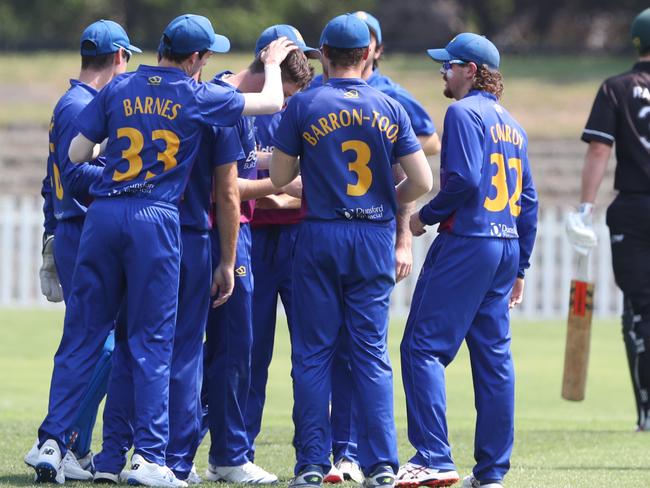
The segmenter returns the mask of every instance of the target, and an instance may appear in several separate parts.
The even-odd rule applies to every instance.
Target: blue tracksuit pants
[[[519,258],[518,240],[514,239],[467,237],[441,233],[431,246],[417,283],[401,347],[402,374],[406,397],[409,440],[417,451],[410,461],[428,467],[446,470],[455,469],[448,438],[446,418],[445,368],[454,358],[465,339],[471,360],[477,414],[474,475],[481,481],[501,480],[508,470],[514,435],[514,371],[510,348],[510,334],[508,301],[516,276]]]
[[[292,374],[294,389],[295,442],[297,459],[295,473],[311,464],[320,465],[325,472],[330,466],[331,435],[329,413],[333,359],[340,341],[347,341],[349,348],[353,394],[358,406],[359,462],[366,475],[378,464],[389,464],[396,470],[398,465],[393,408],[392,371],[387,350],[389,297],[394,285],[394,227],[374,223],[305,221],[301,225],[295,247],[293,270],[293,292],[294,328],[292,332]]]

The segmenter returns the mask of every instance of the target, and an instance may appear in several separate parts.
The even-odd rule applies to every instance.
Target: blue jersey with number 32
[[[397,158],[416,152],[421,147],[412,129],[408,116],[399,103],[371,87],[361,79],[341,79],[333,78],[320,87],[292,96],[273,139],[274,146],[290,156],[300,156],[300,165],[303,184],[303,199],[306,205],[306,218],[322,220],[349,220],[387,222],[394,219],[397,206],[392,168]]]
[[[192,164],[200,146],[201,130],[204,125],[233,126],[242,114],[244,103],[244,96],[232,89],[210,83],[198,83],[176,68],[153,67],[141,65],[137,71],[119,76],[106,86],[79,115],[75,122],[77,129],[91,141],[100,142],[108,138],[105,154],[106,163],[101,180],[91,187],[91,195],[101,197],[126,194],[177,204],[187,182]]]
[[[536,220],[537,201],[527,154],[527,135],[515,119],[500,105],[491,93],[473,90],[464,98],[450,106],[445,117],[441,158],[441,190],[432,201],[420,211],[421,220],[430,225],[440,222],[440,230],[466,236],[519,238],[519,229],[529,227],[529,223],[521,220]]]

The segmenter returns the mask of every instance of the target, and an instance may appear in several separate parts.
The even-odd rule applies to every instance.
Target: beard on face
[[[448,85],[446,85],[443,91],[443,95],[448,98],[453,99],[454,99],[454,96],[451,90]]]

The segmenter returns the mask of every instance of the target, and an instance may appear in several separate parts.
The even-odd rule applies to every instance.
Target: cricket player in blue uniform
[[[323,64],[330,77],[324,86],[292,96],[276,132],[270,174],[276,187],[288,183],[297,173],[299,156],[306,214],[296,241],[293,268],[293,305],[295,322],[292,334],[292,366],[296,456],[295,477],[289,486],[318,487],[331,465],[329,458],[331,443],[329,413],[332,362],[339,340],[348,340],[353,381],[351,386],[359,406],[359,461],[365,474],[364,487],[393,486],[398,463],[392,399],[392,373],[386,346],[389,299],[395,280],[395,214],[398,202],[412,201],[431,189],[432,179],[430,169],[404,110],[398,103],[369,86],[360,78],[368,53],[370,34],[365,23],[353,15],[347,14],[335,18],[326,25],[321,37]],[[394,162],[403,165],[407,178],[395,188],[392,172]]]
[[[465,340],[470,353],[477,415],[473,474],[464,479],[463,488],[487,487],[498,488],[509,468],[514,432],[514,372],[510,346],[509,309],[522,301],[524,278],[535,239],[537,216],[537,199],[527,154],[527,135],[519,124],[498,102],[503,90],[501,75],[498,71],[500,57],[497,49],[487,38],[471,33],[457,35],[444,49],[432,49],[427,53],[441,64],[446,96],[458,100],[449,107],[444,120],[441,166],[441,191],[411,218],[411,230],[415,236],[425,233],[425,226],[439,224],[439,235],[431,246],[417,283],[401,346],[402,373],[406,397],[409,440],[417,452],[399,471],[397,485],[449,486],[459,479],[452,457],[447,433],[444,371]]]
[[[132,52],[142,52],[136,47],[131,45],[127,34],[120,25],[109,20],[100,20],[87,27],[81,35],[81,48],[82,64],[79,78],[70,81],[70,87],[55,107],[49,130],[49,155],[47,163],[47,175],[43,182],[45,229],[43,256],[44,265],[40,270],[41,285],[44,295],[51,301],[69,300],[73,272],[89,198],[89,186],[102,173],[103,157],[76,165],[69,161],[68,150],[71,140],[79,133],[72,123],[82,109],[94,98],[98,91],[116,76],[124,73]],[[106,392],[114,341],[111,333],[97,358],[95,370],[75,415],[66,432],[66,444],[70,449],[64,460],[65,474],[66,479],[85,480],[92,479],[90,445],[98,408]],[[25,457],[25,462],[32,467],[36,467],[38,456],[38,441]]]
[[[246,429],[249,447],[247,457],[252,463],[255,455],[255,440],[260,432],[263,412],[268,371],[273,353],[278,295],[282,299],[290,330],[292,325],[291,306],[291,256],[298,223],[302,218],[300,199],[285,192],[266,196],[258,199],[251,224],[251,263],[255,279],[252,302],[252,337],[250,379],[250,388],[245,415]],[[275,114],[255,117],[254,126],[258,160],[257,179],[262,180],[268,179],[268,166],[273,149],[272,138],[282,116],[282,111]],[[271,42],[281,36],[285,36],[297,45],[308,59],[320,59],[320,51],[306,45],[300,32],[291,25],[279,24],[265,29],[258,38],[255,48],[256,55]],[[304,58],[294,55],[293,59],[286,59],[287,79],[297,86],[288,85],[284,95],[290,95],[311,82],[314,70]]]
[[[340,347],[333,365],[333,384],[331,414],[332,424],[332,450],[334,465],[325,478],[325,482],[335,483],[350,480],[360,483],[363,477],[358,465],[357,452],[356,409],[352,402],[352,393],[348,386],[351,382],[348,350],[344,347]],[[384,50],[384,45],[380,23],[373,15],[364,11],[358,11],[353,14],[366,23],[370,31],[369,55],[364,67],[362,77],[369,85],[399,102],[404,108],[409,117],[412,126],[426,156],[436,155],[440,150],[440,141],[433,122],[423,106],[410,93],[379,70],[379,62]],[[397,230],[395,251],[396,257],[396,278],[397,282],[409,275],[412,269],[412,236],[409,229],[409,218],[415,209],[415,203],[411,203],[399,205],[396,217]],[[396,165],[393,170],[396,184],[405,177],[400,167]],[[314,86],[322,85],[322,75],[319,80],[315,80]]]
[[[209,231],[211,224],[208,214],[212,187],[214,181],[218,222],[223,222],[218,238],[222,239],[220,262],[228,263],[234,260],[234,242],[236,238],[236,223],[239,218],[236,161],[244,157],[237,130],[229,127],[206,127],[203,131],[201,146],[180,205],[181,239],[182,245],[177,316],[170,376],[170,432],[166,455],[166,463],[178,479],[196,483],[201,479],[193,468],[193,459],[199,445],[200,425],[199,413],[203,359],[203,340],[210,302],[211,256]],[[132,447],[133,391],[122,387],[132,383],[128,362],[127,340],[118,336],[115,353],[116,360],[111,377],[108,399],[104,411],[103,450],[95,456],[95,482],[117,482],[129,477],[120,475],[126,463],[126,452]]]
[[[239,237],[237,243],[235,270],[235,286],[232,297],[226,304],[210,311],[206,333],[205,390],[207,394],[207,417],[211,439],[208,469],[205,476],[210,480],[237,483],[277,483],[277,477],[251,462],[247,455],[251,449],[246,427],[245,416],[250,388],[251,366],[251,350],[253,339],[252,315],[253,273],[251,262],[251,239],[250,222],[253,216],[255,199],[277,192],[269,178],[257,179],[257,152],[253,117],[242,117],[236,126],[246,156],[238,161],[238,176],[240,195],[242,199]],[[300,41],[291,26],[273,26],[262,33],[263,42],[258,42],[256,48],[256,58],[249,68],[238,73],[224,72],[217,75],[212,82],[235,87],[239,90],[258,90],[262,85],[264,77],[259,54],[272,43],[283,37],[293,41]],[[284,95],[288,97],[309,83],[313,72],[298,42],[294,43],[300,48],[289,54],[281,65]],[[217,234],[213,233],[213,260],[219,262],[220,245]]]
[[[184,486],[165,465],[165,453],[169,432],[168,403],[170,367],[176,316],[180,258],[180,230],[177,206],[199,146],[202,127],[206,125],[233,125],[243,113],[273,113],[283,105],[279,64],[284,57],[275,58],[267,52],[267,82],[261,94],[249,97],[213,84],[200,84],[190,77],[201,69],[211,52],[225,52],[230,48],[227,38],[216,35],[208,18],[183,14],[168,25],[161,40],[164,56],[157,67],[142,66],[135,72],[118,76],[88,104],[74,122],[80,133],[70,144],[69,156],[72,163],[89,160],[95,144],[107,138],[106,162],[101,179],[92,183],[90,193],[95,199],[88,212],[82,235],[64,327],[64,339],[54,365],[48,414],[39,430],[39,456],[36,468],[37,481],[53,481],[61,476],[61,458],[66,452],[64,433],[68,422],[90,378],[93,357],[98,355],[108,335],[120,304],[125,301],[130,364],[132,368],[135,412],[134,439],[135,450],[129,479],[134,483],[163,486]],[[213,286],[221,302],[231,294],[233,277],[230,271],[214,277]],[[285,51],[294,48],[286,42]]]

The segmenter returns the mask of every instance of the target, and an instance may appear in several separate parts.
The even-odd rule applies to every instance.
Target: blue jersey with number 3
[[[420,150],[420,145],[413,131],[407,114],[399,103],[371,87],[361,79],[332,78],[321,87],[292,96],[283,115],[272,142],[276,148],[291,156],[299,156],[307,219],[330,220],[334,219],[386,222],[394,219],[397,205],[391,165],[400,157]]]
[[[527,135],[515,119],[500,105],[491,93],[472,90],[466,97],[450,106],[445,116],[441,160],[441,191],[420,212],[421,220],[430,225],[440,223],[440,230],[466,236],[519,238],[519,229],[529,227],[527,220],[536,220],[537,200],[527,154]]]
[[[204,125],[233,126],[242,114],[244,103],[244,96],[232,89],[210,83],[197,83],[178,68],[154,67],[141,65],[137,71],[118,76],[98,94],[77,117],[75,124],[78,130],[91,141],[98,142],[108,138],[105,154],[106,164],[101,180],[91,187],[91,194],[96,197],[126,194],[177,204],[187,182],[192,164],[200,146],[201,130]]]

